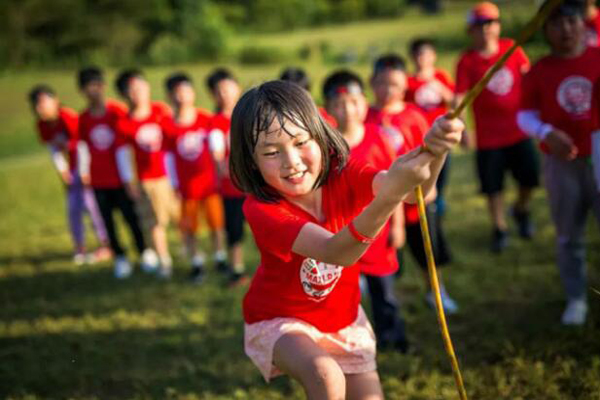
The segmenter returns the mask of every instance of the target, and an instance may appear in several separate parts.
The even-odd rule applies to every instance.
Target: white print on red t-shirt
[[[405,143],[404,135],[400,131],[400,130],[393,126],[389,125],[383,125],[382,129],[393,149],[397,153],[402,149]]]
[[[514,82],[514,77],[512,72],[509,68],[505,67],[496,72],[486,86],[488,90],[489,90],[495,94],[501,96],[506,95],[511,92]]]
[[[177,150],[181,157],[188,161],[195,161],[202,152],[204,148],[204,141],[206,136],[204,130],[199,130],[197,131],[189,131],[184,134],[177,139]]]
[[[442,101],[442,97],[439,88],[440,83],[436,81],[432,81],[426,83],[422,85],[416,90],[415,95],[415,101],[421,108],[427,109],[438,106]]]
[[[598,32],[593,27],[589,27],[586,29],[585,36],[585,41],[588,47],[599,47],[600,43],[598,41]]]
[[[113,144],[115,137],[113,130],[108,126],[104,124],[100,124],[95,126],[90,133],[90,139],[93,146],[97,149],[102,151],[106,150]]]
[[[324,300],[328,294],[332,291],[339,280],[342,273],[343,267],[316,261],[316,260],[307,257],[303,262],[300,271],[300,278],[303,289],[310,299],[317,302]]]
[[[161,150],[162,140],[162,133],[161,129],[159,125],[155,123],[149,123],[141,126],[138,130],[136,136],[136,141],[141,149],[147,152],[155,152]]]
[[[591,108],[592,90],[592,82],[588,79],[582,76],[570,76],[561,82],[557,91],[557,101],[562,108],[570,114],[576,116],[580,116],[589,112]]]

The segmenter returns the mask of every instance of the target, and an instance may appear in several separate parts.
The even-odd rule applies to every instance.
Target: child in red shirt
[[[192,266],[190,278],[198,284],[203,280],[205,257],[203,253],[197,249],[196,236],[198,225],[199,212],[202,210],[210,229],[212,244],[215,254],[214,260],[217,269],[224,269],[225,258],[224,243],[224,213],[222,200],[218,192],[217,176],[215,166],[209,148],[209,134],[212,115],[195,107],[196,94],[190,77],[182,73],[177,73],[168,77],[166,81],[167,94],[174,109],[173,117],[168,118],[164,126],[167,157],[167,170],[173,186],[180,193],[181,203],[180,225],[186,250]]]
[[[600,227],[600,199],[593,176],[593,170],[590,160],[592,141],[592,133],[596,127],[592,113],[592,101],[593,85],[600,77],[600,49],[587,47],[583,39],[585,29],[581,4],[575,1],[566,1],[555,9],[544,25],[544,33],[551,50],[551,54],[539,60],[525,78],[523,85],[523,97],[518,119],[520,126],[530,135],[541,140],[544,154],[544,182],[547,189],[551,212],[557,233],[557,260],[567,299],[567,305],[561,320],[566,325],[584,325],[587,313],[587,293],[584,237],[587,213],[592,210]]]
[[[408,349],[408,342],[406,337],[404,320],[399,314],[399,305],[394,289],[395,273],[398,269],[396,250],[404,244],[403,216],[402,207],[398,207],[397,211],[383,228],[379,236],[357,263],[365,276],[370,295],[378,347],[380,348],[393,347],[405,353]],[[363,123],[369,106],[363,92],[362,80],[354,73],[345,70],[341,70],[329,75],[323,86],[323,93],[328,114],[334,117],[339,131],[350,148],[350,159],[366,163],[378,169],[388,169],[395,159],[396,155],[382,133],[378,125]]]
[[[348,161],[348,148],[343,138],[323,120],[307,91],[290,82],[272,81],[250,90],[240,99],[232,114],[231,175],[236,185],[249,195],[243,207],[261,255],[261,261],[244,301],[245,350],[267,380],[283,371],[301,382],[309,398],[345,398],[347,392],[359,397],[383,398],[375,361],[375,345],[371,328],[360,306],[359,273],[357,262],[403,200],[415,201],[412,194],[415,185],[422,184],[426,194],[432,189],[447,152],[459,139],[463,126],[459,120],[439,120],[424,140],[433,153],[421,153],[417,150],[395,161],[388,171],[381,171],[355,160]]]
[[[163,125],[170,116],[171,112],[165,104],[151,101],[149,85],[139,70],[126,70],[119,75],[116,81],[117,90],[127,101],[129,108],[128,114],[120,119],[118,126],[118,136],[120,140],[117,151],[117,160],[120,176],[131,197],[136,200],[142,222],[149,231],[160,262],[159,277],[168,278],[172,275],[172,259],[169,252],[166,232],[169,221],[177,221],[179,216],[179,207],[170,183],[166,175],[164,146],[165,140]],[[131,150],[135,160],[135,175],[131,163]],[[136,174],[138,182],[133,181]]]
[[[114,275],[121,280],[131,275],[132,268],[120,243],[115,226],[113,213],[116,208],[120,211],[132,234],[136,248],[141,257],[143,269],[152,269],[157,264],[157,257],[153,250],[147,247],[133,203],[124,188],[118,173],[116,155],[117,141],[117,123],[127,112],[126,106],[113,100],[107,100],[105,96],[105,84],[102,71],[95,67],[88,67],[78,71],[78,85],[81,92],[86,99],[88,104],[86,109],[80,114],[79,125],[78,163],[81,178],[85,185],[92,188],[102,216],[108,235],[110,246],[115,258]]]
[[[49,87],[45,85],[38,85],[30,91],[29,98],[33,111],[37,118],[37,125],[40,139],[49,149],[53,163],[66,189],[67,201],[67,214],[70,231],[75,249],[74,259],[75,264],[80,265],[87,262],[110,258],[110,251],[107,246],[108,242],[106,231],[92,192],[83,186],[77,168],[78,117],[76,112],[66,107],[61,106],[55,92]],[[85,255],[85,235],[83,219],[83,215],[87,210],[92,220],[95,233],[102,247],[96,251],[94,255]]]
[[[231,113],[239,98],[241,90],[237,81],[231,72],[223,68],[216,68],[206,79],[206,85],[214,100],[216,107],[216,113],[210,122],[209,147],[216,164],[219,181],[220,191],[223,201],[225,212],[225,227],[227,242],[229,263],[228,268],[229,277],[231,285],[240,285],[247,283],[248,279],[245,275],[245,268],[243,250],[243,244],[245,220],[242,209],[245,198],[244,194],[237,189],[231,181],[229,170]]]
[[[401,155],[421,145],[425,134],[429,128],[429,124],[424,114],[416,105],[404,102],[407,85],[407,78],[405,62],[402,58],[394,54],[390,54],[379,57],[376,61],[370,83],[375,97],[375,106],[370,107],[365,122],[381,126],[383,132],[391,144],[397,155]],[[412,204],[404,204],[404,210],[406,237],[406,241],[410,250],[420,267],[426,287],[429,287],[427,263],[422,237],[417,207]],[[433,247],[438,267],[449,264],[451,259],[448,247],[440,225],[436,223],[438,221],[434,202],[436,193],[432,192],[427,200],[427,210]],[[458,305],[448,294],[442,284],[442,298],[445,310],[449,314],[458,312]],[[426,300],[430,307],[434,307],[434,299],[432,291],[427,291]],[[401,259],[403,254],[399,251],[398,255]]]
[[[280,75],[280,79],[285,81],[289,81],[297,84],[306,90],[310,93],[310,80],[308,76],[304,70],[300,68],[296,67],[291,67],[284,70]],[[331,125],[336,128],[336,120],[329,114],[325,108],[319,106],[319,112],[324,119]]]
[[[529,60],[520,47],[494,76],[473,103],[473,110],[475,121],[477,149],[477,167],[482,193],[486,196],[493,225],[491,248],[493,252],[498,253],[505,249],[508,244],[508,228],[505,218],[503,189],[505,171],[511,171],[519,186],[518,197],[513,207],[513,215],[518,225],[520,236],[527,239],[532,238],[533,230],[530,218],[529,207],[532,191],[538,184],[539,175],[537,157],[533,145],[516,124],[516,114],[519,108],[521,81],[522,76],[529,68]],[[462,55],[457,65],[456,82],[457,104],[464,97],[465,93],[479,81],[487,71],[513,44],[513,40],[500,38],[500,14],[497,6],[489,2],[481,2],[474,6],[468,15],[468,32],[474,45]]]

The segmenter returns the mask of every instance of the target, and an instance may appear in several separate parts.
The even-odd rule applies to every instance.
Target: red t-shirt
[[[77,152],[78,130],[78,116],[76,112],[70,108],[60,107],[57,120],[50,122],[38,120],[37,125],[40,139],[43,143],[54,146],[61,151],[68,153],[69,170],[76,173],[77,165]]]
[[[378,170],[387,170],[395,159],[395,154],[391,147],[383,135],[379,126],[372,124],[365,124],[365,131],[363,140],[357,145],[350,150],[350,158],[359,162],[367,163]],[[390,225],[388,221],[383,228],[377,238],[370,246],[366,252],[357,263],[360,267],[362,273],[378,276],[388,275],[397,271],[398,267],[398,263],[396,253],[396,249],[390,245],[389,238]]]
[[[121,183],[116,162],[116,150],[119,141],[117,137],[117,126],[120,119],[126,116],[127,112],[127,107],[116,101],[108,100],[106,103],[106,111],[103,116],[99,117],[91,115],[89,109],[84,111],[80,116],[79,132],[80,140],[84,141],[88,147],[90,155],[90,183],[93,188],[117,188],[121,186]]]
[[[225,146],[225,168],[224,175],[220,177],[220,190],[223,197],[232,198],[239,198],[245,196],[232,182],[229,173],[230,140],[230,129],[231,121],[229,117],[222,113],[217,113],[212,119],[210,124],[211,126],[211,130],[210,135],[222,135]]]
[[[586,29],[585,37],[586,43],[589,47],[600,47],[600,13],[599,11],[595,17],[585,21]]]
[[[327,122],[333,127],[337,127],[337,122],[334,117],[329,114],[326,110],[326,109],[322,107],[318,107],[318,110],[322,118]]]
[[[593,86],[600,77],[600,48],[588,48],[580,57],[567,59],[551,56],[547,56],[538,61],[524,79],[523,88],[522,109],[531,109],[539,111],[541,120],[569,134],[578,148],[580,157],[588,157],[591,153],[591,133],[594,129],[592,114],[592,100]],[[547,148],[542,146],[543,151],[547,152]]]
[[[285,200],[274,203],[259,202],[254,196],[249,196],[245,202],[243,208],[261,255],[261,260],[243,303],[244,319],[248,324],[280,317],[291,317],[300,319],[314,326],[323,332],[336,332],[354,322],[357,316],[360,297],[358,281],[360,270],[359,266],[343,267],[323,263],[294,253],[292,247],[302,226],[310,222],[320,225],[336,234],[364,209],[373,198],[372,181],[378,170],[351,159],[341,173],[333,170],[322,188],[322,204],[325,220],[320,222],[300,208]]]
[[[178,125],[173,118],[169,117],[164,123],[165,139],[165,149],[174,154],[177,177],[179,185],[179,191],[184,199],[202,199],[217,192],[217,183],[216,172],[209,148],[208,138],[211,116],[199,110],[195,122],[187,126]]]
[[[529,66],[529,60],[522,49],[518,48],[511,56],[503,67],[496,73],[473,103],[473,111],[475,119],[477,145],[478,149],[496,149],[512,145],[525,139],[525,135],[519,128],[516,121],[516,116],[520,103],[522,74]],[[463,94],[473,87],[485,74],[490,67],[515,43],[509,39],[499,39],[499,52],[488,58],[483,57],[478,51],[471,49],[462,55],[457,67],[456,78],[456,93]]]
[[[412,104],[406,104],[405,110],[391,115],[371,107],[367,115],[366,123],[374,123],[382,126],[382,131],[398,156],[402,155],[421,145],[425,135],[429,129],[429,125],[423,113],[419,108]],[[405,224],[408,225],[419,223],[418,209],[416,205],[404,203]]]
[[[119,134],[123,139],[122,144],[127,144],[131,145],[134,151],[138,177],[140,181],[159,178],[166,176],[164,157],[164,134],[163,129],[166,119],[170,117],[170,109],[165,104],[156,102],[151,105],[151,112],[149,116],[142,120],[134,119],[129,115],[121,119],[119,123]]]
[[[437,117],[445,115],[448,110],[448,106],[443,100],[439,87],[439,83],[454,93],[455,86],[453,81],[449,74],[442,70],[435,70],[434,79],[430,80],[425,80],[413,75],[408,78],[408,89],[406,93],[406,100],[415,104],[424,111],[430,125],[434,122]]]

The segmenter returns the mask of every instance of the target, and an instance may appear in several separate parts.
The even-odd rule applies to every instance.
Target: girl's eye
[[[298,144],[296,145],[300,147],[305,145],[310,139],[305,139],[307,140],[304,140],[300,142],[296,143]]]
[[[275,151],[271,151],[273,152],[269,152],[263,153],[263,156],[270,157],[274,156],[278,153]]]

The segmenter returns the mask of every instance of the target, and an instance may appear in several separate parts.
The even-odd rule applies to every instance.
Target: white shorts
[[[276,318],[245,325],[244,333],[245,351],[252,361],[257,367],[267,382],[272,378],[282,374],[281,370],[272,363],[274,345],[282,336],[291,332],[298,332],[306,334],[338,363],[345,374],[353,374],[369,372],[376,370],[376,340],[371,326],[361,306],[359,306],[358,316],[352,324],[334,333],[323,333],[311,324],[295,318]]]

